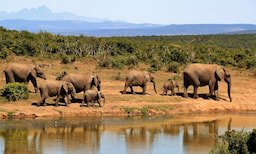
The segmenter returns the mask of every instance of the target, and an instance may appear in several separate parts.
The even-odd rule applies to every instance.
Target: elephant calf
[[[172,91],[171,92],[171,95],[176,95],[175,90],[174,90],[177,86],[179,92],[179,86],[177,81],[175,82],[170,80],[166,82],[165,82],[162,88],[163,90],[162,96],[163,95],[167,95],[168,90]]]
[[[100,102],[100,98],[103,98],[104,100],[104,102],[103,107],[105,104],[105,97],[103,93],[99,91],[93,90],[87,90],[84,95],[84,99],[83,104],[82,102],[81,107],[85,104],[84,102],[86,102],[88,108],[90,106],[90,102],[93,102],[93,107],[95,106],[95,102],[96,102],[98,103],[100,107],[102,107]]]
[[[74,86],[70,83],[65,81],[46,80],[39,86],[39,87],[41,98],[37,105],[40,106],[43,101],[43,105],[47,105],[45,103],[45,99],[49,97],[57,96],[56,103],[56,108],[58,105],[58,103],[61,97],[64,99],[66,95],[67,99],[66,106],[70,106],[67,104],[70,104],[69,95],[70,94],[75,94],[75,90]]]

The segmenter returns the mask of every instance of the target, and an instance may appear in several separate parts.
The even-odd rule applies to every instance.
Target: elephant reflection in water
[[[202,123],[192,123],[184,124],[183,127],[184,128],[183,141],[184,147],[185,145],[187,149],[192,148],[197,148],[199,149],[203,147],[201,146],[212,147],[210,146],[214,145],[214,139],[215,139],[214,135],[218,135],[218,122],[219,121],[215,120],[214,121]],[[228,123],[227,130],[231,130],[231,126],[232,118],[230,118]],[[193,135],[189,133],[189,128],[190,130],[192,126],[193,131]],[[208,128],[208,132],[203,131],[206,129],[207,130]]]
[[[29,130],[25,129],[20,130],[16,129],[12,129],[8,130],[0,130],[0,138],[2,137],[4,140],[4,147],[0,147],[4,149],[4,153],[7,154],[13,154],[28,153],[32,153],[39,152],[40,150],[38,146],[37,137],[38,139],[38,134],[33,134],[35,135],[31,137],[33,138],[29,138]]]
[[[101,124],[95,124],[97,125],[91,124],[93,125],[88,125],[81,127],[75,125],[71,125],[66,127],[60,128],[56,127],[56,128],[43,128],[39,130],[22,130],[18,129],[4,130],[0,130],[0,138],[3,138],[4,142],[4,153],[10,154],[31,153],[42,153],[45,148],[51,148],[56,146],[55,144],[51,144],[57,139],[63,143],[60,143],[61,146],[62,144],[64,149],[69,149],[73,150],[80,149],[85,149],[84,151],[89,152],[87,153],[92,153],[99,150],[100,144],[100,136],[102,129],[103,131]]]
[[[174,124],[164,124],[166,125],[162,125],[163,130],[164,134],[169,135],[179,135],[180,131],[179,126],[180,128],[180,125]]]
[[[73,125],[69,127],[61,128],[56,128],[56,133],[54,134],[48,135],[47,138],[49,137],[51,138],[55,135],[57,139],[61,138],[62,139],[64,143],[63,143],[66,147],[68,149],[76,149],[82,148],[86,149],[86,152],[90,152],[88,153],[94,152],[99,150],[100,144],[100,137],[102,129],[101,130],[101,125],[100,123],[98,124],[93,124],[80,127]],[[82,146],[83,147],[78,147],[78,146]]]
[[[156,134],[160,134],[161,133],[161,129],[160,127],[152,128],[147,129],[146,127],[133,128],[133,127],[131,128],[125,128],[121,130],[121,133],[125,135],[126,145],[130,150],[135,149],[137,148],[135,147],[141,146],[148,147],[152,146]]]

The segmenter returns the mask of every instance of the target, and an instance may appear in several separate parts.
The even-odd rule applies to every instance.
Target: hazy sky
[[[237,23],[256,24],[256,0],[0,0],[0,11],[12,12],[16,12],[24,8],[37,8],[40,6],[44,5],[49,8],[53,12],[71,12],[81,16],[101,18],[113,20],[120,20],[128,22],[137,23],[171,24],[226,24]]]

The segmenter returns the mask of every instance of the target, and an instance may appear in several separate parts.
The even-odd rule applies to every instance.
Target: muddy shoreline
[[[100,108],[86,107],[79,107],[78,103],[74,103],[69,106],[71,107],[59,106],[61,107],[47,106],[42,106],[38,107],[33,105],[29,106],[21,106],[17,107],[17,103],[9,104],[5,106],[1,106],[0,118],[3,119],[14,118],[12,119],[29,118],[41,118],[46,117],[50,118],[71,117],[90,117],[113,116],[126,116],[133,115],[131,116],[142,115],[153,116],[162,115],[160,116],[167,115],[177,114],[198,113],[230,113],[247,112],[256,112],[256,103],[232,103],[225,101],[217,101],[211,100],[207,101],[203,100],[199,100],[196,102],[192,98],[191,101],[180,102],[176,103],[167,103],[174,107],[171,109],[164,109],[158,110],[153,108],[149,109],[145,112],[140,111],[139,108],[136,108],[131,111],[127,111],[124,106],[120,106],[110,107],[109,106]],[[19,108],[15,111],[10,110],[13,108]]]

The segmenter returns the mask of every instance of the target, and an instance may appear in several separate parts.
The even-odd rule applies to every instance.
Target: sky
[[[115,21],[119,20],[134,23],[143,23],[162,24],[166,25],[171,24],[256,24],[256,0],[0,0],[0,11],[11,12],[16,12],[26,8],[30,9],[33,8],[37,8],[44,5],[50,9],[53,13],[62,12],[71,12],[80,16],[91,17]]]

